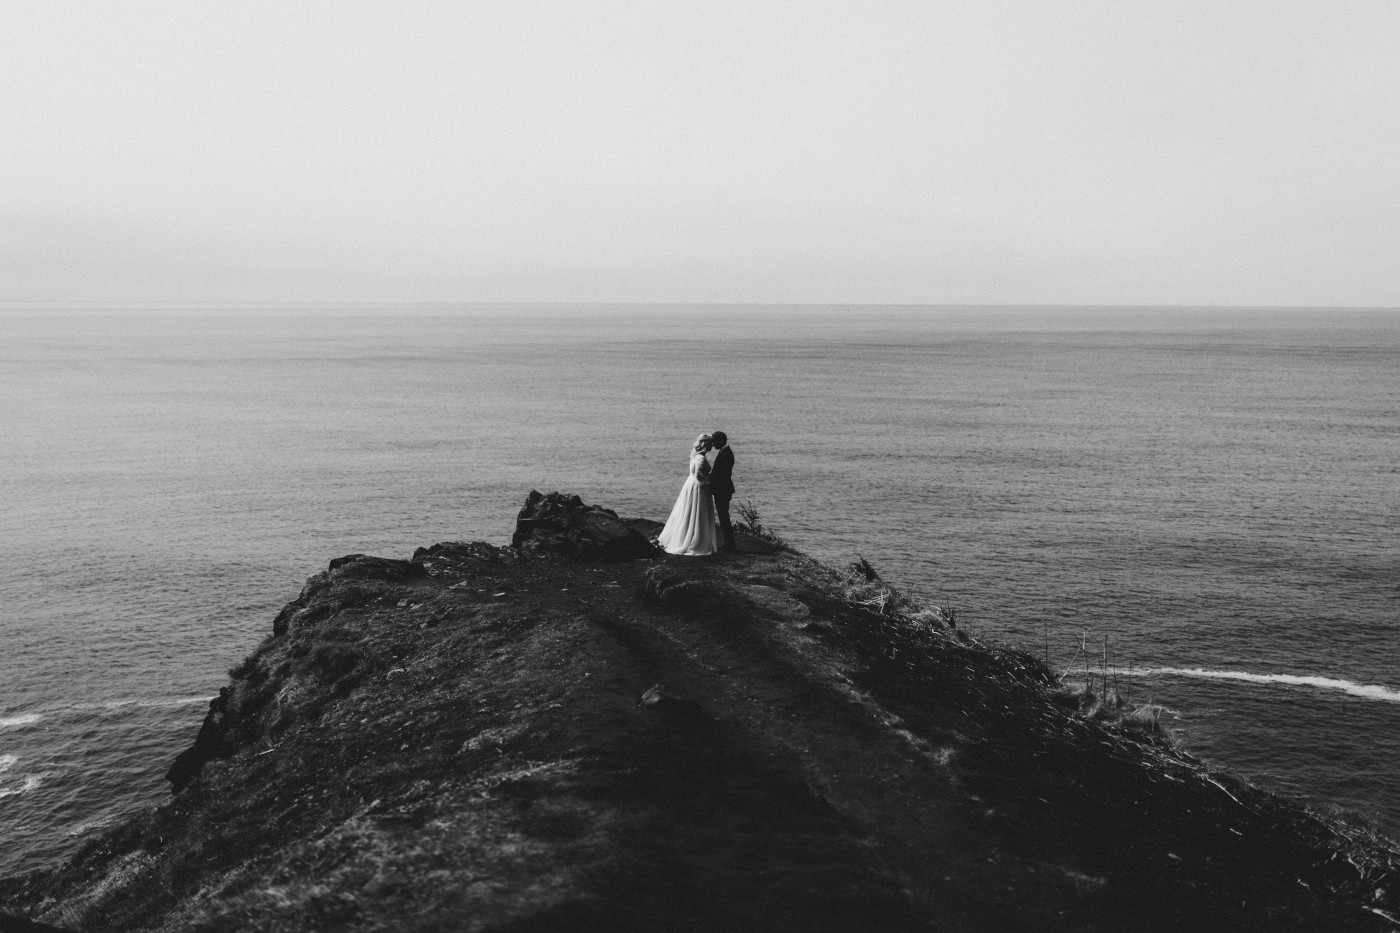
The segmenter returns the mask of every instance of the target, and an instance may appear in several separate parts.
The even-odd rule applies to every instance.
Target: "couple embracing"
[[[712,434],[702,434],[697,438],[690,454],[689,473],[666,524],[656,540],[668,553],[693,556],[708,555],[720,550],[730,552],[737,551],[729,513],[731,500],[735,490],[732,480],[734,457],[724,432],[718,430]],[[717,520],[723,536],[723,545],[718,547]],[[712,450],[717,451],[712,465],[706,455]]]

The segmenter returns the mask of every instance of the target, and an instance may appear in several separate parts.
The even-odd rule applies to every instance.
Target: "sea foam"
[[[95,704],[88,704],[76,707],[80,709],[95,709],[112,710],[132,708],[145,708],[149,709],[174,708],[209,702],[211,696],[196,696],[194,697],[150,699],[136,698],[110,700]]]
[[[35,790],[42,784],[42,777],[34,775],[24,776],[22,783],[17,786],[0,787],[0,799],[18,795]],[[2,754],[0,758],[0,775],[4,775],[12,770],[19,760],[18,756],[11,754]]]
[[[1400,703],[1400,690],[1381,685],[1361,684],[1347,680],[1313,675],[1263,674],[1239,671],[1210,670],[1198,668],[1179,668],[1162,667],[1140,669],[1130,672],[1135,676],[1166,675],[1210,679],[1231,680],[1264,684],[1280,684],[1341,691],[1353,696],[1387,702]]]
[[[43,717],[39,714],[35,713],[10,717],[0,718],[0,729],[7,728],[21,728],[33,725],[39,722]]]
[[[42,778],[35,776],[30,776],[25,778],[24,782],[20,787],[14,788],[0,788],[0,799],[18,795],[30,792],[38,788],[42,783]]]

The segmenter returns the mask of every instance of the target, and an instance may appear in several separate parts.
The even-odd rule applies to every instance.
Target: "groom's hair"
[[[717,448],[721,448],[727,446],[727,435],[721,431],[716,431],[711,433],[711,438],[713,445]]]

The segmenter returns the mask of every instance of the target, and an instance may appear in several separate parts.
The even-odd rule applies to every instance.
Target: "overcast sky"
[[[294,2],[3,2],[0,16],[0,300],[509,300],[1159,304],[1400,305],[1400,1],[1207,0],[804,2]]]

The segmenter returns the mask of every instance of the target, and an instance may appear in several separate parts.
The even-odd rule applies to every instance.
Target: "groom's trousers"
[[[736,547],[730,515],[730,504],[733,493],[715,493],[713,497],[720,526],[724,540],[724,546],[730,550]]]

